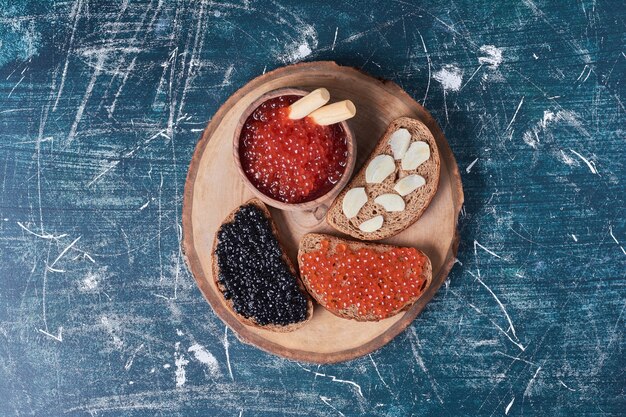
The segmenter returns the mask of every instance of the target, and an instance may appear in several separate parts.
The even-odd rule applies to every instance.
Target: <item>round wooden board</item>
[[[446,278],[454,262],[458,245],[457,220],[463,201],[463,191],[456,161],[443,134],[432,116],[395,83],[376,79],[355,69],[324,61],[298,64],[284,67],[255,78],[230,97],[222,106],[205,129],[192,158],[185,186],[183,209],[183,249],[190,269],[201,291],[219,317],[244,341],[276,355],[313,363],[331,363],[349,360],[372,352],[390,341],[410,324],[433,296]],[[232,135],[241,114],[249,104],[263,93],[282,87],[296,87],[309,90],[324,86],[330,91],[332,102],[350,98],[357,106],[357,115],[349,123],[356,137],[358,154],[355,174],[392,120],[402,116],[416,117],[426,124],[436,139],[441,155],[441,173],[439,187],[436,195],[420,220],[403,232],[381,242],[419,248],[430,257],[433,267],[433,283],[425,294],[406,312],[376,323],[363,323],[338,318],[316,304],[313,319],[300,329],[289,333],[275,333],[241,324],[226,307],[214,284],[211,254],[214,236],[224,218],[235,208],[254,196],[240,177],[232,157]],[[270,208],[279,230],[281,241],[295,264],[299,239],[307,232],[337,233],[324,222],[324,209],[306,212],[291,212]]]

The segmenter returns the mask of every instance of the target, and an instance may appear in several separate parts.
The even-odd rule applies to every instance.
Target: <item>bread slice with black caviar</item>
[[[212,253],[212,266],[215,283],[228,308],[241,323],[276,332],[290,332],[302,327],[313,317],[313,303],[298,276],[295,268],[279,241],[277,229],[266,206],[258,199],[254,198],[239,206],[226,217],[215,235]]]

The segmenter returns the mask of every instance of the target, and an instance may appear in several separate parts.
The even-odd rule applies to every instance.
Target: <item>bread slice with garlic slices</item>
[[[440,173],[440,156],[435,139],[429,129],[419,120],[407,117],[401,117],[391,122],[377,145],[361,169],[335,199],[327,212],[326,220],[335,229],[358,239],[370,241],[388,238],[404,230],[420,218],[437,192]],[[403,204],[395,196],[402,197]]]

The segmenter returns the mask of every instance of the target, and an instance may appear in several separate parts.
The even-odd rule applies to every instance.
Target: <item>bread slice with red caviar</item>
[[[435,139],[427,126],[418,120],[407,117],[401,117],[391,122],[378,144],[360,170],[335,199],[328,210],[326,217],[327,223],[340,232],[361,240],[378,240],[387,238],[404,230],[419,219],[427,208],[437,192],[440,173],[440,156]],[[397,159],[390,143],[390,139],[395,132],[402,129],[408,131],[411,147],[416,141],[430,152],[428,158],[413,169],[403,169],[403,159]],[[374,159],[383,155],[389,155],[396,166],[391,165],[390,173],[378,183],[369,183],[366,179],[366,171]],[[362,204],[351,217],[347,217],[344,200],[351,190],[364,188]],[[395,188],[401,180],[410,176],[423,184],[405,195],[401,195]],[[388,211],[385,206],[374,201],[382,195],[390,195],[405,206],[402,210]],[[376,223],[373,230],[363,227],[364,223],[372,219],[374,223],[382,218],[382,225]],[[360,230],[362,227],[369,231]]]
[[[304,236],[299,243],[298,262],[302,281],[313,298],[331,313],[339,317],[359,321],[378,321],[395,315],[410,308],[421,296],[432,283],[432,266],[428,257],[422,252],[414,248],[350,241],[328,235],[311,233]]]
[[[267,207],[259,199],[253,198],[235,209],[226,217],[215,235],[212,253],[212,266],[214,282],[223,298],[228,309],[238,320],[244,324],[276,332],[290,332],[302,327],[313,317],[313,302],[298,276],[295,268],[278,239],[278,231]]]

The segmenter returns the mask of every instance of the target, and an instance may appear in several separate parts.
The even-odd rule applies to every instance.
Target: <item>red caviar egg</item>
[[[313,200],[329,192],[343,175],[347,164],[348,156],[347,135],[340,124],[325,126],[318,125],[308,117],[297,120],[288,119],[289,106],[301,97],[294,95],[285,95],[265,101],[248,117],[241,131],[239,152],[242,167],[248,179],[257,189],[272,198],[287,203],[301,203]]]

